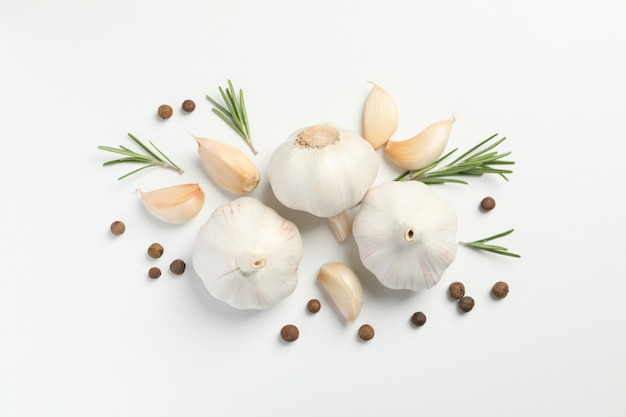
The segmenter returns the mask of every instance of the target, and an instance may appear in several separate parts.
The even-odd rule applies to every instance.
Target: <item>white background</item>
[[[0,4],[1,271],[0,278],[0,416],[416,416],[623,416],[626,412],[626,285],[623,262],[625,224],[622,204],[626,105],[626,28],[620,1],[376,1],[71,1],[4,0]],[[437,287],[419,294],[384,289],[361,265],[352,239],[338,245],[323,219],[285,209],[275,200],[264,174],[271,151],[297,128],[330,120],[358,131],[370,79],[391,93],[400,108],[400,125],[394,140],[408,139],[432,122],[456,115],[449,147],[467,149],[495,132],[508,138],[502,146],[516,163],[509,183],[498,177],[473,178],[469,184],[436,186],[458,211],[460,240],[473,240],[514,227],[516,232],[499,242],[523,256],[517,260],[460,248],[457,258]],[[250,154],[243,141],[212,113],[205,97],[230,79],[247,93],[249,117],[263,181],[252,194],[298,224],[306,246],[295,293],[266,311],[238,311],[210,297],[190,266],[181,278],[171,275],[166,268],[174,257],[189,260],[197,231],[217,206],[236,197],[217,188],[201,169],[191,134],[224,140]],[[208,196],[202,213],[187,225],[169,226],[152,219],[142,208],[136,192],[185,182],[199,182]],[[361,277],[366,295],[363,310],[352,329],[341,321],[314,280],[320,265],[333,260],[348,262]],[[132,167],[101,167],[113,155],[97,150],[97,145],[129,145],[128,132],[153,141],[187,171],[182,175],[156,168],[117,182],[116,178]],[[477,303],[473,312],[461,315],[446,293],[449,282],[462,281]],[[277,333],[286,323],[297,324],[302,334],[296,343],[282,344]],[[507,298],[496,302],[488,293],[496,280],[507,280],[512,290]],[[378,183],[390,180],[399,172],[381,154]],[[373,324],[377,337],[363,344],[355,333],[363,322]],[[147,258],[146,249],[154,240],[163,244],[166,254],[158,261]],[[481,214],[476,205],[488,194],[499,204],[493,212]],[[171,103],[176,113],[166,122],[156,119],[156,107]],[[418,330],[408,323],[412,312],[425,311],[428,323]],[[113,238],[107,228],[118,218],[127,224],[126,234]],[[308,298],[320,298],[324,306],[316,316],[304,311]],[[196,112],[185,116],[178,107],[187,97],[197,102]],[[166,271],[157,281],[146,278],[151,265]]]

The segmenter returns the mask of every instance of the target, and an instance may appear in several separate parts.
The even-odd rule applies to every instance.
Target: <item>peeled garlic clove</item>
[[[362,263],[385,286],[394,289],[406,289],[417,291],[431,288],[440,280],[444,272],[455,258],[457,250],[456,232],[457,228],[457,219],[455,210],[445,199],[436,194],[426,185],[417,181],[383,183],[371,188],[364,198],[353,222],[353,233]]]
[[[373,82],[373,87],[368,96],[365,103],[363,115],[363,136],[376,150],[386,143],[396,131],[398,126],[399,120],[397,105],[389,93]]]
[[[213,139],[195,137],[198,144],[198,150],[203,166],[211,178],[220,186],[226,190],[234,193],[241,194],[249,193],[255,189],[259,183],[260,177],[258,170],[254,163],[241,151],[237,148],[229,144]]]
[[[408,170],[419,170],[433,163],[443,152],[447,146],[452,126],[456,119],[452,118],[434,123],[429,126],[417,135],[405,141],[389,141],[385,148],[385,152],[390,159],[396,164],[401,167]]]
[[[183,184],[162,188],[147,192],[138,191],[145,207],[152,215],[165,222],[178,224],[187,222],[196,216],[202,208],[206,196],[198,184]]]
[[[252,197],[242,197],[217,208],[199,231],[192,257],[193,266],[210,294],[238,309],[265,309],[277,303],[289,295],[295,290],[298,280],[298,268],[303,252],[303,243],[296,225],[278,215],[274,210]]]
[[[339,262],[331,262],[323,265],[320,269],[317,278],[326,293],[335,305],[343,317],[351,324],[356,320],[361,310],[363,299],[363,292],[360,280],[354,272],[346,265]]]

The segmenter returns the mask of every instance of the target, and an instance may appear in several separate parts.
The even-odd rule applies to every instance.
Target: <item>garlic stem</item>
[[[328,218],[329,225],[335,236],[337,241],[341,242],[345,240],[351,233],[351,229],[347,214],[347,211],[344,211],[334,216]]]

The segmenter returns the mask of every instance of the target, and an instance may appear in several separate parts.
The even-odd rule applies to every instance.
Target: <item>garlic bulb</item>
[[[232,193],[243,194],[253,191],[257,186],[260,180],[259,172],[254,163],[241,151],[237,148],[229,144],[213,139],[201,138],[195,137],[198,144],[198,151],[205,169],[209,175],[219,186]]]
[[[331,262],[323,265],[320,269],[317,278],[328,296],[333,302],[343,317],[351,324],[356,320],[361,310],[363,299],[363,292],[361,283],[357,276],[347,265],[337,262]]]
[[[286,141],[275,150],[270,159],[268,171],[268,178],[275,196],[284,205],[292,209],[305,211],[319,217],[328,218],[332,229],[339,241],[345,240],[350,233],[350,227],[346,213],[346,210],[358,204],[367,190],[375,180],[378,169],[377,155],[372,147],[355,132],[330,124],[321,124],[300,129],[290,135]]]
[[[144,192],[138,190],[142,201],[146,209],[157,218],[166,222],[178,224],[187,222],[197,215],[201,209],[204,203],[205,197],[204,193],[198,184],[182,184],[158,189],[148,192]]]
[[[457,226],[456,212],[446,200],[433,192],[427,185],[417,181],[383,183],[371,188],[364,198],[353,222],[353,233],[362,263],[384,285],[393,289],[407,289],[416,291],[432,288],[441,278],[443,273],[455,258],[457,250],[456,234]]]
[[[385,144],[397,130],[399,119],[397,105],[389,93],[373,82],[373,87],[368,96],[365,103],[363,115],[363,137],[376,149]]]
[[[385,153],[394,163],[403,168],[409,170],[418,170],[426,167],[436,161],[443,152],[447,146],[452,126],[456,119],[452,118],[434,123],[429,126],[417,135],[405,141],[389,141],[385,148]]]
[[[298,268],[303,252],[303,246],[300,234],[295,224],[279,216],[274,210],[252,197],[242,197],[217,208],[199,231],[192,257],[193,267],[211,295],[239,309],[265,309],[275,304],[292,293],[296,287],[298,279],[297,274]]]

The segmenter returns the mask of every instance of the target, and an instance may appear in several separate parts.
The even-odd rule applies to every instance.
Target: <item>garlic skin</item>
[[[397,165],[408,170],[418,170],[428,166],[437,160],[441,155],[447,146],[452,126],[456,122],[454,118],[433,123],[415,136],[405,141],[389,141],[385,148],[386,155]]]
[[[376,152],[363,138],[353,131],[331,124],[320,124],[300,129],[291,134],[286,141],[275,150],[269,161],[268,176],[271,187],[277,199],[288,208],[304,211],[319,217],[328,218],[334,233],[338,241],[344,241],[350,234],[350,225],[345,211],[358,204],[375,179],[378,171],[378,162]]]
[[[154,216],[159,219],[166,222],[176,224],[181,224],[189,221],[197,215],[203,206],[205,199],[204,193],[198,184],[184,184],[157,189],[149,192],[145,192],[138,190],[144,207]]]
[[[455,258],[457,250],[456,232],[457,228],[457,217],[454,208],[443,198],[436,194],[426,185],[417,181],[383,183],[371,188],[364,198],[353,222],[353,233],[362,263],[384,286],[394,289],[406,289],[417,291],[431,288],[440,280],[444,272]]]
[[[398,109],[396,103],[388,92],[373,82],[373,87],[370,91],[365,103],[363,114],[363,138],[367,141],[376,149],[387,143],[398,128],[399,120]]]
[[[298,229],[296,225],[278,215],[274,210],[252,197],[241,197],[231,202],[222,205],[215,210],[209,219],[199,230],[192,257],[193,267],[210,294],[238,309],[265,309],[277,303],[289,295],[295,290],[298,280],[298,267],[303,254],[303,243]]]
[[[360,280],[350,267],[340,262],[330,262],[325,264],[320,268],[317,279],[328,296],[335,305],[343,317],[351,324],[355,321],[361,311],[363,300],[363,292]]]
[[[206,171],[213,180],[222,188],[233,193],[240,194],[248,193],[254,190],[260,182],[260,177],[259,172],[255,164],[241,151],[237,148],[227,143],[212,139],[194,137],[198,144],[198,151],[203,165]]]

